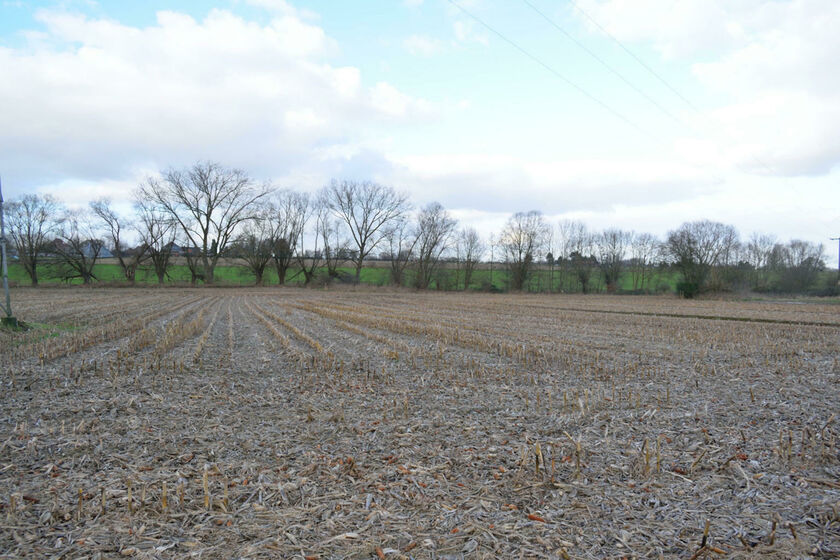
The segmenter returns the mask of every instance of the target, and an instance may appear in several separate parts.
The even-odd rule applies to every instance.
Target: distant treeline
[[[106,198],[91,203],[87,209],[70,211],[48,195],[27,194],[5,206],[12,280],[37,286],[41,277],[68,282],[188,282],[194,284],[282,284],[321,285],[333,282],[383,284],[424,289],[510,291],[648,293],[675,291],[689,298],[706,291],[748,290],[792,293],[837,294],[837,274],[827,271],[823,245],[800,240],[781,242],[768,235],[754,234],[743,241],[733,226],[707,220],[685,223],[661,239],[654,235],[611,228],[594,232],[578,220],[550,224],[539,211],[513,213],[501,231],[484,239],[473,227],[463,227],[437,202],[415,210],[405,194],[374,182],[333,181],[315,195],[256,184],[245,172],[202,161],[185,170],[171,169],[146,179],[135,191],[134,213],[120,215]]]

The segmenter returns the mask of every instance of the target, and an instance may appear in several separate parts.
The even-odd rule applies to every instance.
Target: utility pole
[[[840,284],[840,237],[835,237],[837,238],[829,238],[832,240],[838,241],[838,284]]]
[[[2,279],[5,296],[5,316],[0,319],[0,325],[7,327],[17,327],[17,320],[12,314],[8,281],[7,258],[6,251],[5,226],[4,211],[4,205],[2,193],[2,182],[0,179],[0,257],[2,260]]]

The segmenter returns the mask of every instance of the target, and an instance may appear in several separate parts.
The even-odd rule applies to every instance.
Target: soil
[[[15,314],[33,328],[0,334],[0,557],[83,558],[773,558],[840,558],[840,308],[835,305],[683,300],[661,297],[452,294],[376,290],[232,289],[79,289],[20,289],[13,292]]]

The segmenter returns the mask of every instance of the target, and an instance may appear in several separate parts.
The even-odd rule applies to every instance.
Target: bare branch
[[[137,198],[135,204],[138,217],[136,228],[141,240],[141,244],[151,263],[159,284],[163,284],[169,268],[177,229],[177,224],[166,211],[161,209],[151,201],[143,198]]]
[[[501,233],[499,243],[503,249],[510,272],[511,290],[521,290],[525,288],[533,267],[534,260],[541,250],[548,234],[549,229],[540,211],[533,210],[528,212],[519,212],[510,217]]]
[[[113,256],[117,259],[125,277],[129,282],[134,283],[137,269],[147,255],[143,244],[136,250],[132,250],[124,244],[123,231],[127,229],[133,225],[117,214],[112,207],[108,199],[101,199],[90,203],[90,207],[93,213],[104,227],[107,239],[110,243],[110,250]]]
[[[486,251],[486,247],[476,229],[469,227],[461,230],[458,236],[456,247],[457,259],[464,272],[464,278],[463,289],[468,290],[471,283],[473,272]]]
[[[371,182],[339,181],[334,180],[322,190],[321,199],[330,212],[345,223],[358,252],[355,259],[356,271],[356,281],[359,282],[364,259],[372,252],[382,239],[388,223],[403,215],[411,208],[406,195],[397,193],[393,188]]]
[[[8,204],[6,208],[6,218],[9,229],[9,234],[20,262],[29,276],[33,286],[38,286],[38,266],[48,249],[50,238],[55,234],[63,207],[50,195],[42,196],[30,194]]]
[[[62,218],[58,232],[58,237],[53,244],[53,250],[59,261],[59,275],[63,280],[67,281],[77,278],[82,280],[83,284],[87,285],[97,278],[93,271],[95,265],[105,249],[105,243],[97,234],[92,224],[91,217],[81,212],[71,212]]]
[[[457,221],[452,219],[440,203],[434,202],[423,208],[417,216],[416,231],[416,253],[417,273],[415,279],[415,287],[419,289],[425,289],[429,287],[434,272],[443,253],[449,246],[452,235],[457,225]]]
[[[272,191],[266,186],[257,186],[244,171],[225,167],[215,162],[200,162],[185,170],[169,169],[160,180],[150,179],[140,187],[140,195],[154,202],[177,222],[186,242],[198,249],[205,282],[213,284],[215,266],[235,234],[239,225],[254,218],[257,208],[257,203]]]

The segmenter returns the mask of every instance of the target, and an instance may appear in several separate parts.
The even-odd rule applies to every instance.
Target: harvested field
[[[431,294],[273,289],[21,289],[14,294],[17,316],[38,327],[23,333],[0,333],[0,409],[0,557],[9,558],[447,558],[840,558],[840,307],[833,305],[678,300],[667,298]]]

